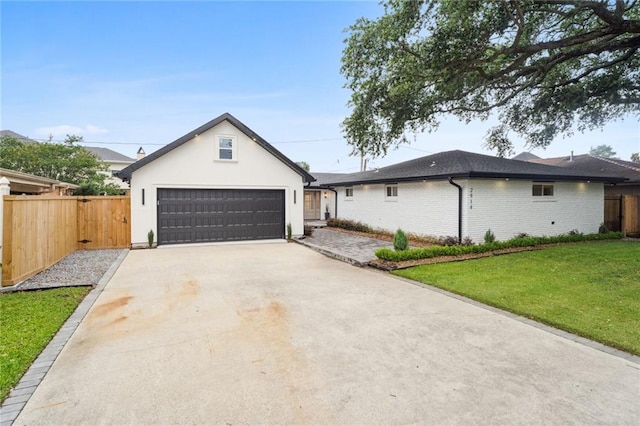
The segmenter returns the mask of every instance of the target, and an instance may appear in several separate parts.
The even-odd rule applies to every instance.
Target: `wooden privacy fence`
[[[604,218],[605,224],[610,231],[621,231],[627,234],[631,234],[640,233],[640,217],[639,213],[640,207],[640,196],[635,195],[605,195],[604,212]]]
[[[2,286],[12,285],[30,277],[54,264],[69,254],[79,249],[125,248],[130,246],[130,200],[129,196],[89,197],[44,197],[22,196],[3,196]]]

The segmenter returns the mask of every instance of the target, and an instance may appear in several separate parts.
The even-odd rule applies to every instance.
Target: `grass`
[[[44,348],[90,290],[92,287],[71,287],[27,292],[5,293],[0,296],[0,402],[4,399]]]
[[[640,243],[624,241],[599,241],[563,245],[539,250],[460,262],[425,265],[394,272],[394,274],[441,288],[585,337],[640,356]]]

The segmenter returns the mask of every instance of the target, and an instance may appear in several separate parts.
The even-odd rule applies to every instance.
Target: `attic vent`
[[[437,164],[435,163],[437,162],[433,161],[430,166],[431,167],[433,167]]]

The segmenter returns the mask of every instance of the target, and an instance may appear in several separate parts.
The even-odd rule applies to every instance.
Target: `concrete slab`
[[[324,228],[320,229],[315,229],[312,236],[298,241],[298,242],[315,250],[327,256],[349,263],[359,266],[365,266],[372,260],[376,259],[374,252],[378,249],[385,247],[392,248],[393,244],[388,242],[338,231],[331,229]]]
[[[468,423],[519,424],[637,424],[640,417],[640,366],[480,307],[385,274],[344,264],[295,244],[271,244],[132,251],[97,300],[17,419],[15,424],[202,424],[271,423],[322,424],[451,424]]]

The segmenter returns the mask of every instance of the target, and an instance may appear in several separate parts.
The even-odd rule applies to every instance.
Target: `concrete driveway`
[[[22,412],[15,424],[242,424],[246,423],[345,424],[551,424],[639,424],[640,365],[571,341],[482,308],[378,272],[358,268],[330,259],[297,244],[276,243],[172,248],[131,252],[88,314]]]

